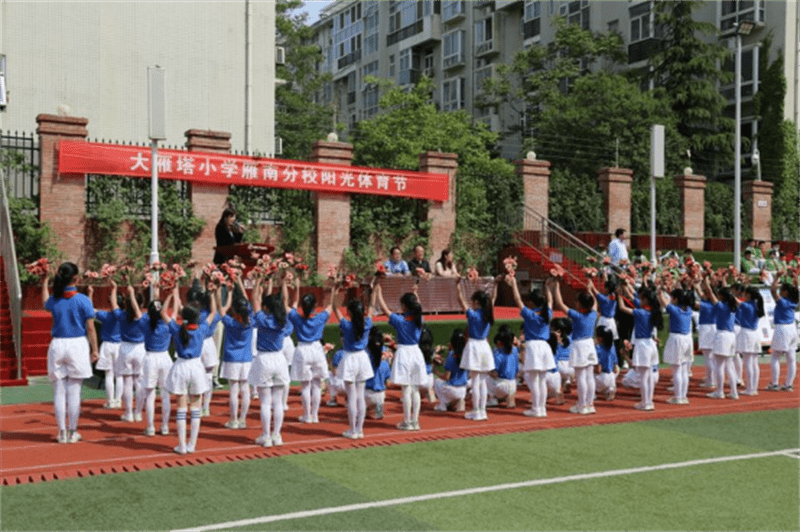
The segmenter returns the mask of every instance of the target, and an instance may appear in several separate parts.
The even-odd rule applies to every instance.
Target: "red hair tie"
[[[198,324],[187,324],[186,328],[191,331],[199,329],[198,328]]]

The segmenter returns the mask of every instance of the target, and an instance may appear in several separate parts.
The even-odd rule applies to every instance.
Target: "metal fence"
[[[0,255],[3,261],[5,274],[3,281],[6,285],[9,296],[9,302],[12,324],[12,331],[15,353],[17,361],[17,379],[22,379],[21,330],[21,301],[22,295],[19,276],[17,260],[6,192],[6,186],[3,169],[0,167],[0,218],[2,222],[0,226]]]
[[[4,171],[9,197],[18,198],[36,198],[39,194],[39,179],[40,153],[37,136],[33,133],[0,131],[0,166]]]

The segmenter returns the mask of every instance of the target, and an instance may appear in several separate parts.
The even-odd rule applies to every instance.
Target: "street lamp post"
[[[736,32],[735,84],[735,156],[734,179],[734,262],[735,267],[739,268],[741,264],[741,70],[742,36],[750,34],[754,26],[752,21],[740,21],[734,25]]]

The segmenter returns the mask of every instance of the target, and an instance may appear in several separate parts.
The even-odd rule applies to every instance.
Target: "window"
[[[376,60],[364,65],[361,69],[362,89],[369,85],[364,81],[367,76],[372,76],[377,77],[379,73],[379,62]]]
[[[529,39],[539,36],[541,31],[541,7],[540,0],[526,0],[523,23],[523,39]]]
[[[724,0],[721,4],[720,30],[725,31],[731,30],[738,21],[751,21],[762,24],[765,20],[765,10],[766,2],[763,0]]]
[[[475,41],[476,45],[482,44],[492,40],[492,23],[493,19],[494,18],[490,17],[475,23]]]
[[[395,57],[393,54],[389,56],[389,77],[394,77],[395,75]]]
[[[464,62],[464,48],[463,50],[464,36],[465,32],[462,30],[458,30],[453,32],[448,33],[443,36],[443,50],[442,54],[443,64],[443,69],[451,68]]]
[[[540,0],[525,0],[525,11],[524,20],[530,20],[538,18],[541,16],[541,5]]]
[[[465,78],[458,77],[445,80],[442,86],[442,109],[445,111],[452,111],[464,108],[464,103],[463,98],[464,94]]]
[[[630,19],[630,44],[648,39],[652,37],[652,13],[649,0],[634,7],[629,9]]]
[[[379,92],[379,88],[375,85],[367,85],[367,86],[364,92],[364,118],[370,118],[378,113]]]

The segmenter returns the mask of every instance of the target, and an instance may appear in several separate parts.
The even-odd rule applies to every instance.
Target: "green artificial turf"
[[[1,488],[3,530],[161,530],[202,525],[319,508],[529,480],[799,447],[797,410],[786,410],[586,427],[361,449],[115,475]],[[798,529],[798,459],[778,456],[518,489],[258,525],[242,529],[259,530],[773,530]]]

